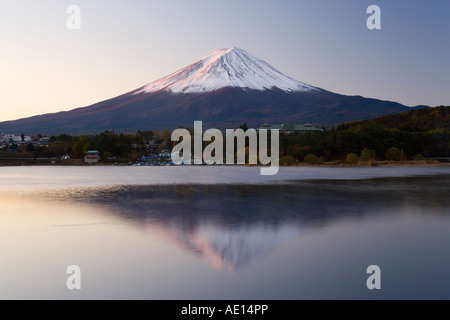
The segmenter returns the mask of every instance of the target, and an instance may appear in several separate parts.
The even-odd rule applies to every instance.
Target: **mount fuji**
[[[205,127],[222,129],[227,128],[235,128],[244,122],[250,127],[258,126],[263,123],[292,123],[301,124],[309,122],[317,126],[327,127],[345,122],[402,112],[411,108],[394,102],[366,98],[359,96],[346,96],[327,91],[290,78],[277,70],[269,64],[241,49],[233,47],[217,50],[196,62],[176,72],[123,95],[85,107],[63,112],[41,115],[12,121],[0,122],[0,133],[53,134],[91,134],[111,130],[118,132],[132,132],[149,129],[172,129],[182,126],[192,126],[194,120],[202,120]]]

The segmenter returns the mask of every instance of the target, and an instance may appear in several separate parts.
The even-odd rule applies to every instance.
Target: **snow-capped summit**
[[[189,66],[174,73],[151,83],[138,90],[135,94],[142,93],[150,93],[160,91],[169,91],[173,93],[192,93],[211,92],[226,87],[235,87],[262,90],[277,88],[287,92],[294,91],[313,91],[319,89],[291,78],[278,71],[273,67],[264,61],[251,55],[245,50],[234,47],[217,50]]]

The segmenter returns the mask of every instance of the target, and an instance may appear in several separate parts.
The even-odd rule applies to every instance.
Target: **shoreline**
[[[31,167],[56,166],[66,166],[70,167],[74,166],[81,167],[107,166],[116,167],[129,167],[133,166],[150,167],[165,167],[169,166],[180,167],[176,165],[142,165],[137,162],[101,162],[93,164],[84,163],[83,159],[72,159],[68,160],[54,159],[19,159],[11,161],[11,159],[0,159],[0,168],[5,167],[18,167],[27,166]],[[356,168],[379,167],[391,167],[414,166],[450,166],[450,161],[426,160],[407,160],[403,161],[382,161],[362,162],[354,164],[348,164],[335,161],[336,162],[326,162],[322,164],[318,164],[298,163],[290,165],[281,165],[278,167],[301,168],[309,167],[318,168]],[[247,164],[243,165],[239,165],[235,164],[231,165],[227,164],[219,165],[208,165],[204,164],[203,166],[208,167],[222,166],[229,167],[235,166],[246,167],[264,167],[261,165],[251,165]],[[202,165],[184,165],[187,166],[194,166],[198,167]]]

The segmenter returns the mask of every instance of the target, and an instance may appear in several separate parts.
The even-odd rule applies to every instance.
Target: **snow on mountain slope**
[[[287,92],[292,91],[313,91],[318,90],[317,88],[293,79],[283,74],[264,61],[251,55],[244,50],[234,47],[230,48],[217,50],[193,64],[170,75],[149,84],[139,89],[135,94],[162,91],[169,91],[175,93],[194,93],[209,92],[226,87],[236,87],[260,90],[270,89],[274,87]]]

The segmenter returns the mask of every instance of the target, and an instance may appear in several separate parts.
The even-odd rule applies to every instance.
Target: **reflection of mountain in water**
[[[194,253],[203,257],[216,266],[228,268],[243,268],[255,260],[266,255],[287,241],[296,237],[304,230],[331,223],[335,223],[341,219],[359,219],[370,213],[383,212],[385,208],[392,208],[408,206],[415,203],[426,206],[428,202],[434,206],[446,202],[449,189],[448,178],[403,178],[354,181],[313,181],[279,185],[183,185],[149,186],[127,186],[118,188],[78,191],[70,196],[82,200],[100,204],[121,217],[140,223],[150,232],[159,233]]]
[[[298,235],[300,230],[298,226],[285,224],[274,226],[266,226],[262,224],[257,224],[250,227],[237,227],[232,229],[226,230],[219,228],[213,227],[206,230],[202,230],[207,236],[212,247],[221,257],[226,264],[230,264],[237,268],[245,266],[255,259],[268,253],[287,241]]]
[[[171,222],[167,221],[165,225],[157,221],[147,220],[145,226],[146,230],[152,233],[160,233],[167,239],[173,240],[178,244],[200,256],[216,267],[220,268],[233,269],[245,267],[253,261],[269,253],[274,249],[300,234],[300,230],[299,226],[286,223],[277,225],[265,225],[261,223],[253,225],[240,226],[231,226],[224,228],[207,222],[194,228],[180,228],[175,220]]]

